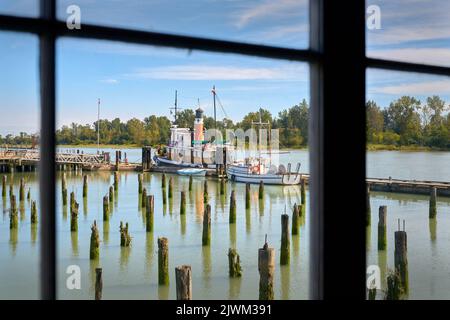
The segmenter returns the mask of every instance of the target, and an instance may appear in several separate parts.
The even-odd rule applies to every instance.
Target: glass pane
[[[2,59],[0,59],[0,102],[0,169],[2,214],[0,218],[0,263],[2,271],[0,275],[0,299],[39,299],[39,245],[38,226],[40,218],[37,163],[38,157],[37,145],[39,133],[39,112],[37,62],[37,39],[29,35],[10,33],[0,33],[0,46],[2,50]],[[37,224],[32,219],[33,203],[36,204]]]
[[[370,208],[367,232],[367,252],[368,274],[371,280],[379,280],[382,288],[377,291],[377,299],[384,299],[389,291],[389,297],[399,298],[393,290],[388,290],[387,282],[389,278],[394,287],[403,290],[400,299],[448,299],[450,284],[448,276],[448,248],[450,220],[450,127],[449,103],[450,99],[450,78],[408,73],[368,70],[367,75],[367,176],[370,189]],[[435,203],[434,188],[436,188],[437,201]],[[407,258],[407,269],[403,268]]]
[[[61,167],[58,173],[58,218],[59,280],[58,297],[62,299],[94,299],[96,267],[102,267],[103,299],[175,299],[175,267],[184,264],[192,266],[193,299],[258,299],[258,249],[263,246],[266,234],[269,246],[275,249],[274,295],[276,299],[308,299],[308,238],[309,226],[308,191],[304,194],[305,204],[296,218],[299,234],[289,236],[290,264],[280,266],[281,214],[286,210],[291,225],[294,204],[301,205],[301,189],[299,185],[264,185],[263,198],[259,199],[259,180],[268,172],[262,171],[250,189],[251,208],[245,209],[245,183],[227,180],[222,187],[214,166],[221,161],[216,157],[225,143],[228,165],[235,159],[243,159],[250,151],[234,152],[230,145],[235,140],[225,136],[208,139],[209,130],[203,132],[201,125],[208,130],[214,127],[214,95],[216,104],[217,129],[250,129],[253,122],[268,122],[272,129],[279,129],[279,139],[274,135],[270,149],[261,147],[261,170],[275,170],[274,178],[278,178],[279,163],[286,169],[285,181],[299,182],[296,165],[301,162],[299,173],[308,171],[307,128],[309,91],[308,68],[305,64],[196,52],[189,54],[185,51],[123,45],[106,42],[65,39],[59,41],[57,50],[58,108],[58,152],[73,156],[94,157],[99,154],[100,163]],[[158,264],[158,237],[167,237],[169,244],[169,285],[159,285]],[[66,207],[62,203],[62,178],[65,174],[67,193],[73,192],[79,207],[77,231],[71,231],[70,195]],[[147,231],[147,213],[142,203],[138,180],[141,173],[146,194],[154,196],[153,231]],[[238,249],[243,276],[229,278],[228,248]],[[81,290],[66,288],[67,269],[70,265],[81,269]],[[202,237],[205,208],[208,203],[211,207],[210,244],[203,245]],[[91,227],[95,222],[98,230],[99,257],[90,260]],[[208,177],[194,176],[189,191],[189,177],[177,174],[177,169],[193,168],[200,175],[207,169]],[[120,222],[128,223],[132,246],[121,245]],[[144,146],[151,147],[151,171],[142,173],[145,157]],[[236,221],[230,224],[230,198],[233,190],[236,198]],[[185,191],[186,213],[181,213],[181,191]],[[88,182],[87,194],[83,196],[84,175]],[[166,172],[166,188],[162,188],[162,171]],[[119,168],[115,187],[116,150]],[[104,196],[109,211],[104,216]],[[204,190],[206,180],[208,193],[205,203]],[[172,126],[177,111],[177,127]],[[251,155],[259,158],[256,148]],[[168,196],[171,184],[173,198]],[[264,161],[270,159],[274,168]]]
[[[0,14],[20,16],[35,17],[39,15],[39,0],[0,0]]]
[[[414,1],[386,0],[367,0],[367,55],[371,57],[409,62],[448,66],[450,66],[450,21],[449,16],[450,2],[446,0]]]
[[[308,0],[285,0],[271,1],[263,0],[241,1],[223,1],[209,0],[187,1],[178,0],[162,1],[145,1],[129,0],[109,1],[107,5],[102,1],[82,0],[75,2],[79,9],[68,8],[75,3],[69,0],[58,0],[58,19],[65,21],[70,17],[74,23],[73,12],[81,12],[81,24],[86,23],[161,32],[255,43],[297,48],[306,48],[308,44],[309,23],[308,18]]]

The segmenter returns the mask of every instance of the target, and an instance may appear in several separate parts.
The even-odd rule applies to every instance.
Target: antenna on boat
[[[217,128],[216,113],[216,96],[215,85],[213,85],[212,94],[213,92],[213,98],[214,114],[214,126],[215,130]]]
[[[172,115],[172,110],[174,110],[174,120],[175,118],[174,124],[178,123],[177,122],[178,109],[179,110],[184,108],[180,108],[178,107],[177,98],[177,89],[175,92],[175,98],[174,107],[169,108]]]

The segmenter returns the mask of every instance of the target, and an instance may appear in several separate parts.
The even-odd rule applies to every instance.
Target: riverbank
[[[439,151],[450,151],[450,149],[446,149],[431,147],[414,145],[406,146],[390,145],[376,144],[367,144],[366,149],[368,151],[430,151],[434,152]]]

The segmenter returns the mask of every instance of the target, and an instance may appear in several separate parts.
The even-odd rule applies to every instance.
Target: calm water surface
[[[291,265],[281,267],[278,262],[281,231],[280,216],[286,208],[290,215],[293,204],[300,201],[299,187],[266,186],[264,202],[259,203],[256,186],[252,186],[252,208],[248,213],[244,208],[244,185],[227,183],[227,197],[220,197],[216,181],[208,180],[212,218],[211,247],[202,247],[201,241],[203,206],[202,198],[203,178],[194,179],[194,189],[187,197],[187,213],[184,219],[179,216],[179,191],[188,189],[188,178],[172,175],[174,182],[174,199],[164,207],[162,203],[161,174],[144,174],[146,192],[155,196],[155,232],[146,233],[143,212],[140,208],[136,172],[120,173],[119,191],[115,197],[110,222],[102,222],[102,200],[113,180],[110,172],[89,173],[89,193],[86,202],[82,197],[82,173],[66,172],[68,191],[74,191],[80,205],[78,233],[70,232],[70,213],[61,204],[60,175],[57,184],[58,297],[62,299],[92,299],[95,270],[96,266],[102,266],[104,282],[103,297],[107,299],[175,299],[174,267],[181,264],[191,264],[193,272],[193,299],[258,299],[257,249],[262,246],[267,233],[270,245],[276,249],[275,299],[308,299],[308,263],[309,213],[308,207],[300,229],[300,236],[291,237]],[[405,220],[408,233],[408,246],[410,298],[450,298],[450,199],[439,197],[436,224],[430,223],[428,217],[428,197],[424,196],[373,192],[371,197],[372,225],[368,230],[367,258],[369,264],[379,264],[384,275],[387,269],[393,269],[393,234],[399,218]],[[39,247],[38,231],[30,225],[30,202],[26,201],[20,205],[20,223],[17,231],[9,231],[9,196],[1,200],[3,213],[0,222],[0,299],[21,298],[38,299]],[[450,153],[380,151],[367,153],[367,175],[371,177],[385,177],[450,181]],[[160,287],[157,283],[157,239],[161,235],[169,238],[170,287]],[[378,212],[379,205],[388,205],[388,243],[386,251],[380,252],[376,249]],[[241,257],[243,276],[239,279],[229,279],[227,253],[229,247],[236,247]],[[90,227],[95,219],[98,225],[101,240],[99,263],[89,261]],[[25,177],[33,200],[38,198],[37,173],[14,173],[14,192],[17,196],[20,177]],[[66,285],[66,267],[77,264],[81,269],[81,290],[67,290]],[[302,150],[280,155],[281,163],[302,163],[302,172],[308,172],[308,150]],[[119,221],[128,222],[133,240],[131,248],[120,248]],[[231,227],[228,222],[229,196],[234,188],[237,195],[237,223]],[[130,162],[140,162],[140,149],[124,149]],[[92,152],[96,150],[85,148],[84,152]]]

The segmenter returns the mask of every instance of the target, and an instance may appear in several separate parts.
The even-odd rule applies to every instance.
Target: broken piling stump
[[[32,224],[36,224],[38,222],[37,211],[36,201],[32,201],[31,206],[31,222]]]
[[[103,198],[103,221],[108,221],[109,219],[109,199],[107,195],[106,194]]]
[[[176,286],[176,294],[177,300],[192,300],[192,275],[191,266],[187,265],[183,265],[175,268]]]
[[[250,209],[250,183],[246,183],[245,198],[245,207],[246,209]]]
[[[437,191],[436,187],[432,187],[430,191],[429,210],[429,218],[432,219],[436,217],[437,213],[437,208],[436,204],[437,196]]]
[[[240,259],[239,254],[238,254],[236,249],[230,248],[229,249],[228,253],[229,269],[229,276],[232,277],[240,277],[242,274],[242,269],[240,263]]]
[[[180,200],[180,215],[184,215],[186,212],[186,196],[184,191],[181,191]]]
[[[94,222],[91,228],[90,247],[90,260],[94,260],[99,258],[99,246],[100,242],[98,229],[96,223],[95,219]]]
[[[292,216],[292,235],[296,235],[299,234],[300,215],[299,212],[297,204],[294,204],[294,206]]]
[[[83,177],[83,198],[86,198],[88,193],[88,177],[89,176],[85,175]]]
[[[146,231],[149,232],[153,232],[154,212],[154,197],[153,195],[149,195],[147,198],[146,213]]]
[[[210,245],[211,231],[211,207],[208,203],[204,211],[203,220],[203,226],[202,241],[202,245],[205,246]]]
[[[386,248],[386,241],[387,243],[386,236],[386,232],[387,210],[387,206],[380,206],[379,209],[378,231],[378,250],[385,250]]]
[[[282,214],[281,217],[281,238],[280,259],[280,263],[281,265],[285,265],[289,264],[290,260],[290,249],[289,228],[289,215],[287,214]]]
[[[229,219],[229,223],[235,223],[236,221],[236,201],[235,190],[232,190],[230,198],[230,208]]]
[[[168,239],[164,237],[160,237],[162,238],[158,238],[158,281],[159,285],[168,285],[169,283],[169,275],[168,271],[169,261],[169,254]]]
[[[273,288],[274,284],[275,258],[275,250],[268,247],[267,238],[264,246],[258,250],[258,268],[260,276],[259,287],[259,300],[274,300],[274,292]]]

